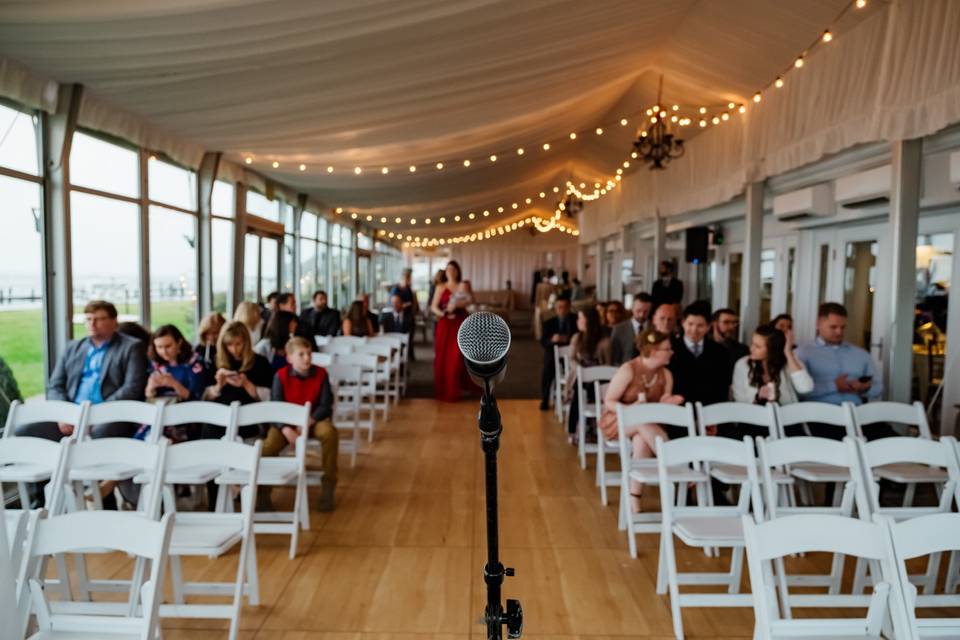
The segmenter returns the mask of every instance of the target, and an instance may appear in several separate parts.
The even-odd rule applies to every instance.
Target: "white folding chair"
[[[892,629],[898,639],[910,637],[905,617],[902,591],[898,582],[889,535],[882,524],[834,515],[812,514],[789,516],[758,524],[749,516],[741,517],[746,544],[756,625],[753,637],[762,640],[781,638],[874,638],[889,637],[888,616],[892,621]],[[776,576],[771,565],[789,555],[822,552],[852,556],[871,562],[883,578],[870,596],[847,594],[817,596],[824,602],[823,607],[855,607],[868,609],[864,618],[815,618],[793,619],[779,613],[777,602],[777,590],[788,592],[782,573]]]
[[[86,402],[79,405],[63,401],[37,400],[26,403],[18,401],[11,402],[3,435],[4,440],[17,437],[16,432],[19,428],[34,424],[48,422],[56,423],[61,422],[73,425],[74,431],[71,437],[75,437],[78,431],[77,426],[83,422],[84,416],[90,405]],[[28,509],[31,502],[28,488],[29,484],[46,482],[50,480],[54,469],[45,464],[25,459],[18,461],[11,459],[0,467],[0,482],[16,483],[22,508]],[[38,449],[33,448],[29,451],[37,451],[37,455],[41,455]],[[42,438],[32,439],[49,441]]]
[[[4,620],[4,628],[0,628],[0,640],[21,640],[24,636],[24,630],[21,622],[20,605],[18,597],[19,590],[17,584],[26,536],[27,522],[30,516],[30,511],[18,510],[12,513],[5,510],[4,501],[0,499],[0,620]]]
[[[954,506],[960,477],[955,449],[956,443],[954,438],[945,435],[939,442],[911,437],[894,437],[878,439],[871,442],[858,442],[863,478],[863,482],[858,483],[858,511],[864,520],[879,515],[889,517],[898,522],[926,515],[950,512]],[[939,496],[938,504],[931,506],[913,506],[883,507],[880,502],[880,486],[875,477],[875,470],[880,466],[903,463],[924,465],[942,468],[948,477]],[[931,554],[924,574],[910,577],[912,583],[923,586],[923,594],[932,594],[935,588],[941,557],[939,553]],[[854,593],[862,593],[867,580],[866,565],[858,561],[853,584]]]
[[[688,403],[682,406],[659,403],[642,403],[631,405],[617,404],[618,444],[620,459],[621,486],[619,508],[619,523],[621,528],[626,529],[631,558],[637,558],[636,533],[659,533],[661,529],[661,514],[654,512],[632,513],[629,497],[631,479],[644,484],[659,484],[658,460],[652,458],[638,460],[632,459],[632,445],[625,432],[627,428],[635,425],[656,424],[686,428],[688,437],[695,436],[695,419],[692,405]],[[709,478],[698,464],[692,465],[683,463],[670,470],[672,477],[683,479],[677,496],[678,504],[686,504],[687,482],[695,483],[698,502],[705,505],[709,499]]]
[[[617,371],[617,367],[605,366],[583,367],[577,364],[576,389],[579,408],[577,426],[578,453],[581,469],[587,469],[587,454],[598,454],[602,437],[598,436],[598,444],[586,444],[586,430],[587,420],[599,420],[600,416],[597,411],[598,404],[595,397],[594,403],[588,403],[586,389],[590,386],[595,391],[594,382],[602,383],[610,381]],[[602,504],[606,504],[605,490],[603,492]],[[598,405],[602,407],[602,402]]]
[[[334,336],[331,340],[331,344],[343,344],[350,345],[355,347],[367,343],[367,337],[355,336]]]
[[[751,504],[756,515],[763,512],[760,496],[751,489],[757,484],[753,444],[748,437],[741,441],[724,438],[692,436],[666,442],[657,438],[657,460],[661,498],[662,524],[657,580],[657,593],[662,594],[669,590],[674,632],[678,640],[683,638],[681,610],[685,606],[716,607],[748,607],[752,605],[751,594],[740,594],[744,546],[743,528],[741,518],[749,513]],[[734,506],[711,506],[701,499],[696,506],[681,505],[675,498],[674,482],[683,489],[687,481],[686,474],[674,474],[673,469],[695,467],[708,463],[719,463],[739,466],[747,469],[751,481],[742,485],[738,503]],[[687,573],[678,571],[674,536],[688,546],[706,549],[714,548],[732,548],[730,570],[723,573]],[[727,593],[680,593],[679,585],[722,585],[727,587]]]
[[[706,436],[708,426],[743,424],[764,428],[768,431],[764,438],[776,439],[778,432],[773,407],[769,404],[764,406],[748,403],[726,402],[707,405],[697,402],[695,406],[700,436]],[[721,482],[730,485],[739,485],[748,481],[747,469],[721,464],[708,466],[708,470],[711,476]],[[775,469],[773,476],[780,484],[792,484],[792,478]]]
[[[762,487],[754,487],[755,491],[763,491],[767,521],[794,515],[823,514],[847,517],[853,517],[856,495],[855,484],[862,476],[856,442],[851,438],[845,438],[842,443],[831,439],[806,436],[798,436],[786,439],[772,440],[756,439],[762,483]],[[779,472],[788,474],[793,465],[804,463],[826,465],[847,470],[851,480],[845,483],[839,506],[799,506],[790,500],[784,484],[775,481],[774,473]],[[844,559],[841,554],[833,554],[830,574],[803,574],[787,575],[784,584],[796,586],[828,586],[828,594],[833,595],[840,593]],[[791,618],[791,606],[821,606],[816,594],[789,594],[781,591],[780,600],[784,617]],[[774,563],[778,575],[786,574],[782,559],[776,559]]]
[[[327,368],[327,373],[330,379],[334,401],[333,413],[330,420],[338,430],[348,430],[352,433],[350,439],[341,438],[339,442],[339,449],[350,454],[351,460],[351,467],[355,467],[360,445],[359,433],[360,397],[356,390],[362,382],[362,368],[358,365],[353,365],[338,363]]]
[[[384,421],[388,420],[390,403],[399,398],[399,385],[395,383],[394,377],[395,369],[392,361],[395,354],[394,348],[388,344],[369,342],[357,347],[355,353],[373,355],[377,357],[376,371],[374,377],[376,390],[375,395],[375,405],[377,409],[382,411]]]
[[[89,406],[77,428],[77,439],[84,440],[92,438],[91,431],[94,426],[101,424],[121,422],[121,423],[148,424],[152,427],[146,440],[155,442],[160,438],[162,429],[156,427],[161,423],[165,403],[150,404],[145,402],[130,400],[122,400],[101,403]]]
[[[892,402],[872,402],[851,407],[853,420],[858,436],[864,439],[871,426],[880,423],[893,423],[916,429],[918,437],[928,440],[932,439],[923,404],[917,401],[911,404]],[[874,472],[877,477],[906,485],[902,506],[909,506],[913,503],[917,484],[931,483],[940,487],[948,478],[943,470],[923,465],[907,464],[888,465],[877,468]]]
[[[258,534],[289,534],[291,538],[289,555],[292,560],[296,555],[299,529],[309,530],[310,524],[307,500],[307,482],[305,460],[308,432],[308,424],[311,404],[301,405],[284,402],[272,401],[253,403],[239,407],[235,428],[250,425],[273,423],[277,426],[296,426],[299,430],[299,435],[293,448],[292,455],[281,455],[274,457],[262,457],[257,481],[259,486],[293,486],[295,490],[293,511],[254,512],[254,532]],[[246,471],[233,469],[217,477],[216,482],[221,485],[242,485],[246,477]]]
[[[599,418],[603,412],[603,399],[609,386],[609,382],[604,383],[597,380],[593,382],[595,400],[592,406],[592,413],[598,416],[597,443],[596,483],[600,487],[601,503],[606,507],[608,503],[608,487],[621,487],[621,471],[608,472],[606,468],[607,455],[620,455],[619,440],[607,440],[599,430]]]
[[[163,594],[163,582],[168,550],[174,523],[174,514],[167,514],[159,522],[136,514],[116,512],[77,512],[37,520],[29,539],[27,554],[34,560],[71,553],[83,553],[92,548],[129,554],[137,557],[136,568],[150,564],[149,579],[142,584],[137,578],[127,582],[130,592],[129,598],[133,605],[124,615],[104,615],[99,607],[83,606],[89,603],[48,602],[40,582],[42,562],[23,563],[23,581],[28,580],[32,597],[32,610],[36,617],[38,632],[30,637],[37,640],[52,640],[96,637],[101,638],[117,637],[153,640],[158,634],[158,607]],[[28,574],[28,564],[35,570]]]
[[[334,355],[329,353],[313,352],[311,356],[311,363],[315,366],[326,368],[332,364],[334,359]]]
[[[255,502],[261,446],[259,439],[253,446],[236,442],[209,439],[184,442],[169,448],[166,460],[166,475],[175,477],[178,470],[193,469],[199,465],[216,464],[224,471],[235,470],[245,475],[242,484],[239,477],[231,479],[242,485],[240,513],[212,512],[178,512],[170,543],[171,589],[174,603],[161,605],[159,614],[163,617],[192,618],[221,618],[230,620],[229,639],[236,640],[240,624],[241,598],[244,594],[251,606],[259,605],[259,586],[253,525],[253,510]],[[220,557],[238,544],[239,548],[237,573],[233,582],[205,583],[183,581],[180,556]],[[186,595],[215,595],[232,597],[231,604],[185,603]],[[228,500],[228,492],[225,488],[219,492],[220,500]]]
[[[350,354],[354,353],[356,349],[357,344],[336,341],[332,341],[329,343],[320,347],[321,353],[327,353],[336,356]]]
[[[801,402],[784,405],[773,405],[780,437],[787,437],[786,428],[798,425],[802,426],[806,436],[811,436],[808,423],[819,423],[843,428],[845,437],[857,437],[849,410],[845,406],[816,402]],[[813,496],[810,483],[831,483],[835,484],[834,505],[838,507],[843,485],[850,479],[847,468],[811,463],[792,464],[790,472],[793,477],[802,481],[798,487],[799,496],[807,504],[812,504]]]
[[[410,351],[412,347],[411,342],[411,334],[399,333],[388,333],[369,338],[368,342],[373,343],[385,343],[394,346],[399,349],[396,360],[398,367],[398,382],[401,395],[406,395],[407,381],[409,374]]]
[[[564,346],[554,345],[553,349],[554,365],[555,374],[553,383],[554,387],[554,411],[557,418],[560,423],[565,426],[566,422],[565,418],[569,410],[569,403],[564,403],[563,398],[565,390],[565,378],[571,364],[570,345]]]
[[[315,343],[318,348],[321,348],[329,344],[332,338],[329,336],[315,335],[314,338]]]
[[[341,393],[352,391],[357,394],[360,411],[367,416],[358,418],[357,425],[361,428],[368,430],[368,441],[372,441],[376,418],[376,378],[378,367],[378,356],[370,354],[353,353],[342,355],[337,355],[336,361],[338,364],[353,365],[361,367],[361,384],[354,386],[341,385]]]

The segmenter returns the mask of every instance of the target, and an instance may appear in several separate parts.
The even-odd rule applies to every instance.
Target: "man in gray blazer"
[[[617,324],[612,328],[610,345],[611,355],[611,361],[614,366],[618,366],[631,359],[637,355],[635,340],[636,336],[645,329],[649,317],[652,304],[651,296],[643,291],[635,297],[631,308],[632,318]]]
[[[105,301],[91,301],[84,309],[87,337],[70,342],[58,361],[47,385],[46,399],[79,403],[87,400],[93,404],[110,401],[143,399],[146,380],[146,346],[141,341],[117,332],[117,311],[113,304]],[[75,426],[63,423],[38,423],[21,427],[16,434],[58,440],[72,434]],[[138,425],[122,423],[93,425],[90,437],[130,437],[135,431]]]

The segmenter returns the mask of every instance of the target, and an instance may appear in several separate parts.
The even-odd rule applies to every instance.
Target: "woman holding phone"
[[[216,353],[216,361],[217,369],[214,375],[214,384],[205,390],[204,399],[228,405],[235,401],[246,404],[269,399],[273,377],[273,371],[269,362],[264,357],[254,353],[251,342],[250,332],[242,322],[234,321],[225,325],[219,336]],[[204,425],[201,434],[201,438],[218,438],[223,435],[222,428]],[[239,428],[239,435],[244,438],[255,437],[260,433],[260,425],[250,425]]]

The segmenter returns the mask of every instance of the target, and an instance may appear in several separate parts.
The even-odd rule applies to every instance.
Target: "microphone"
[[[457,338],[458,347],[464,358],[467,370],[472,380],[486,390],[502,380],[506,372],[506,361],[511,342],[511,335],[507,323],[497,314],[481,311],[469,315],[459,328]]]

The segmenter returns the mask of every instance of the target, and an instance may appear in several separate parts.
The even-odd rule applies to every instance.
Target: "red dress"
[[[457,333],[467,314],[466,309],[457,309],[452,316],[443,316],[438,320],[435,335],[435,355],[434,364],[435,398],[440,401],[455,402],[460,399],[463,391],[475,387],[470,380],[464,364],[462,355],[457,345]],[[452,295],[449,289],[444,289],[439,302],[439,308],[445,309]]]

